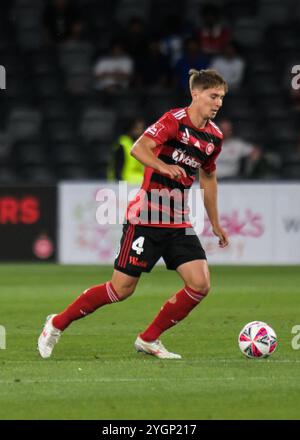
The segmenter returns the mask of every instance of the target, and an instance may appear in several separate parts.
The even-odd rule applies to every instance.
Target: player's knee
[[[136,286],[133,284],[120,284],[116,286],[114,284],[113,286],[114,288],[120,301],[123,301],[134,293],[135,289]]]
[[[196,292],[201,293],[201,294],[206,296],[209,292],[210,288],[210,283],[209,279],[205,279],[207,278],[203,279],[195,279],[188,283],[188,286]]]
[[[133,294],[135,290],[135,287],[125,287],[120,290],[120,301],[124,300]]]

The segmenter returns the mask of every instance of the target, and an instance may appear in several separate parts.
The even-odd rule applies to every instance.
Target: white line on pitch
[[[119,357],[119,355],[114,356],[110,355],[106,358],[105,354],[102,358],[100,355],[97,359],[54,359],[49,362],[41,360],[43,359],[31,360],[6,360],[0,361],[0,365],[4,366],[6,364],[35,364],[39,363],[45,365],[53,365],[53,363],[73,363],[77,362],[78,364],[83,363],[110,363],[114,358],[114,362],[117,359],[121,363],[128,362],[132,363],[137,361],[137,358],[131,359],[123,359]],[[209,364],[228,363],[228,364],[249,362],[258,364],[263,365],[266,363],[274,364],[275,363],[279,364],[282,363],[300,363],[300,359],[291,360],[287,359],[283,360],[271,359],[242,359],[217,359],[213,360],[197,359],[183,359],[179,361],[173,362],[171,366],[178,365],[182,366],[183,363],[201,363],[201,364],[205,363]]]
[[[91,379],[52,379],[36,378],[34,379],[20,379],[20,381],[10,380],[0,380],[0,384],[13,384],[19,386],[16,384],[46,383],[96,383],[127,382],[169,382],[175,380],[171,378],[113,378]],[[236,379],[233,377],[229,377],[225,378],[221,377],[215,378],[207,377],[202,378],[190,378],[180,379],[180,382],[184,381],[188,382],[203,381],[214,381],[218,380],[223,381],[232,381]]]

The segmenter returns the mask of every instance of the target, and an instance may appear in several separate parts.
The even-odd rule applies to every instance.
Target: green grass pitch
[[[300,351],[291,349],[292,327],[300,323],[300,271],[298,267],[211,267],[212,289],[208,297],[187,319],[164,334],[162,340],[169,349],[182,354],[183,360],[161,360],[135,352],[133,345],[136,336],[153,318],[167,298],[182,286],[178,276],[162,267],[156,268],[151,274],[143,276],[134,295],[122,303],[106,306],[93,314],[72,324],[62,337],[50,360],[40,359],[36,347],[36,342],[47,314],[59,312],[87,287],[108,280],[111,274],[111,267],[42,265],[6,265],[0,267],[1,326],[5,326],[7,334],[6,349],[0,349],[0,419],[161,419],[300,419],[300,383],[299,379]],[[266,321],[276,330],[279,340],[279,346],[271,358],[259,360],[249,360],[243,357],[237,346],[237,336],[243,325],[252,320]]]

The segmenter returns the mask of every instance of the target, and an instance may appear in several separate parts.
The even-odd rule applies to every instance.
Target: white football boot
[[[136,350],[139,352],[141,352],[155,356],[161,359],[181,359],[181,355],[170,352],[164,347],[160,340],[156,340],[152,342],[147,342],[142,340],[140,336],[138,336],[136,340],[134,345]]]
[[[53,318],[57,315],[53,314],[48,316],[42,332],[38,340],[38,349],[40,354],[42,358],[49,358],[51,355],[55,345],[58,341],[62,333],[62,331],[58,329],[56,329],[52,324],[52,322]]]

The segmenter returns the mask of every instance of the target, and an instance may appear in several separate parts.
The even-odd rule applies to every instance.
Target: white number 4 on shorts
[[[132,245],[132,249],[139,255],[144,251],[143,246],[145,238],[146,237],[140,236],[134,241]]]

